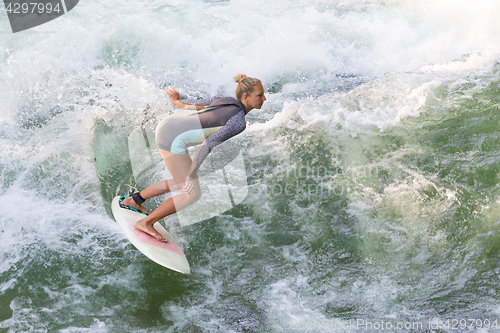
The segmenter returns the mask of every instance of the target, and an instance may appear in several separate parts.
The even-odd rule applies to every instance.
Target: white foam
[[[145,71],[159,75],[167,73],[166,78],[169,83],[192,88],[197,84],[207,94],[213,94],[221,90],[230,94],[234,88],[230,78],[240,71],[259,78],[268,84],[281,77],[305,78],[302,85],[308,85],[308,79],[325,80],[322,84],[327,85],[332,73],[350,73],[373,76],[388,72],[415,70],[427,64],[444,63],[468,54],[490,51],[491,55],[499,52],[494,50],[500,39],[498,23],[493,15],[498,11],[498,4],[491,0],[480,0],[477,6],[462,0],[460,6],[449,0],[432,1],[426,0],[408,2],[398,1],[375,2],[371,1],[341,2],[335,6],[319,1],[302,0],[286,6],[282,2],[251,1],[233,1],[216,5],[193,0],[167,6],[152,12],[160,3],[131,2],[126,4],[118,1],[78,3],[78,8],[65,16],[34,29],[42,32],[46,29],[53,29],[60,33],[20,34],[4,39],[0,47],[9,51],[8,61],[0,66],[2,73],[9,73],[10,80],[3,82],[19,91],[30,81],[34,82],[38,73],[76,72],[101,65],[103,60],[112,63],[121,59],[137,71],[142,65]],[[9,99],[18,96],[10,93]]]
[[[329,129],[330,133],[338,132],[340,127],[354,136],[360,131],[365,131],[374,126],[383,131],[388,127],[396,125],[408,117],[417,117],[423,112],[427,112],[426,105],[429,101],[436,98],[433,91],[443,83],[436,79],[428,78],[410,77],[403,74],[397,75],[388,75],[376,80],[358,87],[347,93],[334,94],[321,96],[317,99],[309,98],[296,102],[286,104],[281,112],[276,114],[271,120],[261,124],[253,124],[248,127],[250,133],[267,133],[267,130],[281,127],[302,129],[319,124],[324,125]]]

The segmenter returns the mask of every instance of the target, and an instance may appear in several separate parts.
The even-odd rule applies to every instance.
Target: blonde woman
[[[203,100],[180,100],[178,91],[170,87],[166,88],[166,93],[174,105],[180,108],[195,111],[175,113],[159,123],[156,129],[156,143],[163,159],[173,178],[158,182],[139,192],[120,198],[120,206],[125,209],[129,209],[140,212],[146,216],[135,224],[135,228],[161,241],[167,241],[154,227],[155,223],[165,217],[175,213],[196,202],[202,196],[197,176],[197,171],[204,160],[214,147],[242,132],[246,126],[245,115],[252,110],[261,108],[265,100],[264,89],[260,80],[248,77],[243,74],[239,74],[233,78],[237,85],[235,97],[214,97]],[[151,213],[141,204],[147,199],[182,188],[182,193],[172,197],[161,204],[157,209]],[[187,151],[188,146],[202,143],[192,161]]]

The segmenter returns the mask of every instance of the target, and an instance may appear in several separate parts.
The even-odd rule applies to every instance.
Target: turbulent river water
[[[0,220],[0,332],[346,332],[365,331],[492,332],[500,329],[500,48],[500,3],[495,0],[280,0],[272,1],[160,0],[82,1],[67,15],[35,28],[12,34],[6,12],[0,11],[0,198],[3,204]],[[192,274],[187,276],[162,268],[142,255],[125,238],[111,216],[109,205],[114,195],[126,193],[133,173],[127,138],[141,124],[176,112],[163,91],[169,84],[179,89],[182,97],[195,98],[234,94],[233,76],[240,72],[262,80],[268,98],[262,109],[247,114],[247,130],[233,139],[244,157],[248,194],[236,207],[195,224],[181,226],[175,219],[166,224],[190,261]],[[160,197],[147,203],[152,210],[162,201]]]

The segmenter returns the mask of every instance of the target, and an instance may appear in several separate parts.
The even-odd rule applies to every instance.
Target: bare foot
[[[131,196],[127,196],[123,201],[123,203],[125,206],[132,207],[140,211],[149,215],[151,213],[147,208],[142,205],[137,205]]]
[[[167,242],[169,241],[155,229],[153,225],[147,224],[143,219],[138,221],[135,225],[135,229],[136,229],[149,235],[162,242]]]

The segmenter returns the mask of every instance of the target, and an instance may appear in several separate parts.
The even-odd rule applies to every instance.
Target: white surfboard
[[[190,266],[184,254],[179,246],[175,242],[170,235],[158,222],[155,227],[169,242],[162,242],[147,234],[135,229],[135,224],[138,220],[142,219],[145,215],[119,207],[119,195],[113,199],[111,207],[114,217],[116,221],[124,231],[127,238],[136,248],[153,261],[167,268],[185,274],[190,274]]]

